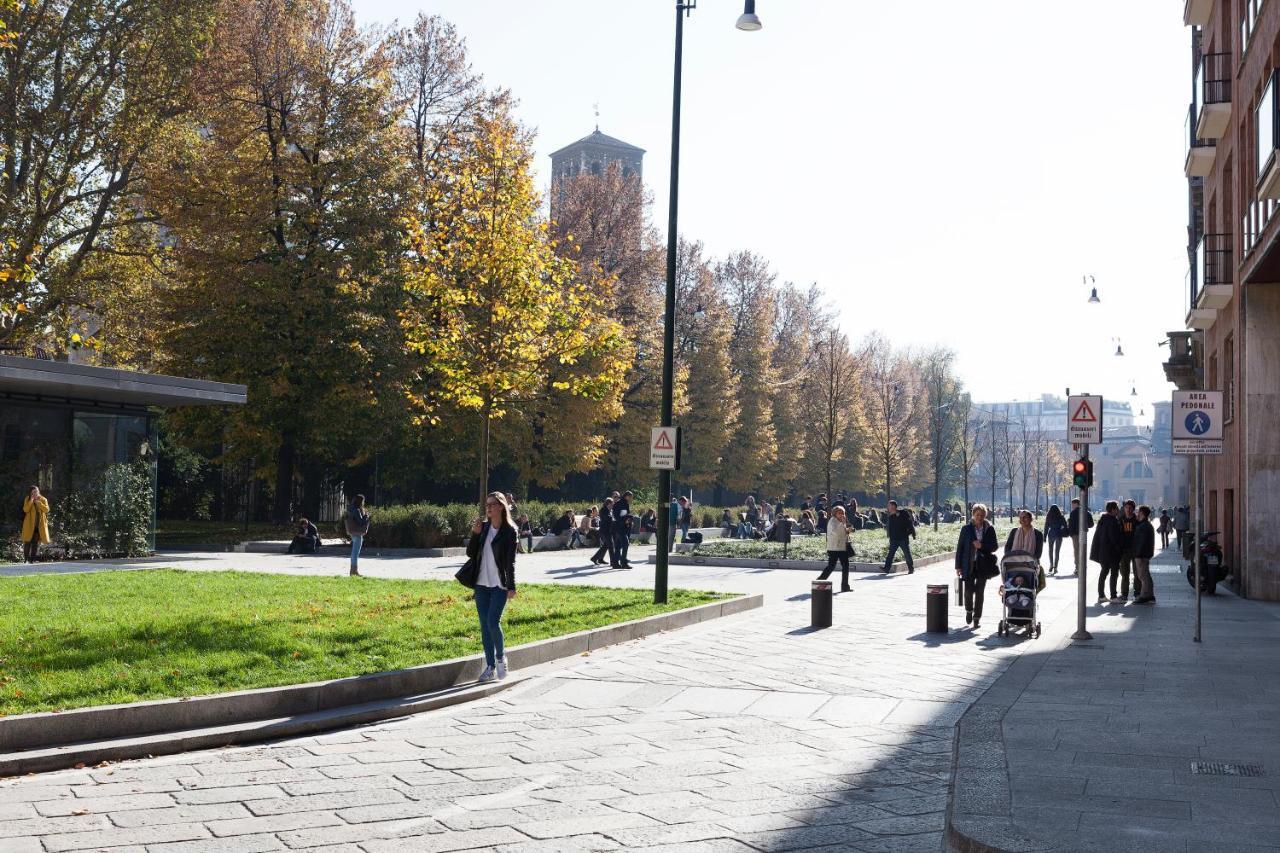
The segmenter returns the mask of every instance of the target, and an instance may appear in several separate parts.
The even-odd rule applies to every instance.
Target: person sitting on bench
[[[288,548],[287,553],[316,553],[322,544],[316,526],[304,517],[300,517],[298,521],[298,529],[291,543]]]

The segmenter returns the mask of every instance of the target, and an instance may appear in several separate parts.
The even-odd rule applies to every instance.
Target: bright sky
[[[1175,3],[1083,0],[1068,4],[1006,0],[757,0],[763,31],[737,32],[738,0],[703,0],[686,24],[679,230],[720,254],[744,247],[767,256],[782,279],[820,283],[840,306],[843,327],[854,339],[876,328],[903,345],[947,344],[958,352],[957,369],[979,399],[1028,399],[1067,387],[1125,400],[1136,383],[1140,407],[1170,395],[1161,368],[1165,332],[1184,328],[1187,206],[1183,136],[1191,85],[1190,34]],[[491,84],[509,87],[520,100],[519,117],[538,131],[539,168],[547,174],[550,152],[591,132],[598,101],[601,131],[646,149],[645,178],[655,196],[654,219],[665,230],[675,4],[669,0],[352,0],[363,22],[410,22],[420,9],[452,20],[466,38],[474,66]],[[1082,275],[1094,275],[1103,304],[1089,307]],[[1117,336],[1127,357],[1114,357]]]

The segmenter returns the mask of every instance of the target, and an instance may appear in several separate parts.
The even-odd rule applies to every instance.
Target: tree
[[[557,255],[545,223],[536,221],[540,200],[533,188],[531,140],[511,116],[505,101],[486,103],[470,121],[474,131],[466,135],[456,172],[434,189],[430,204],[436,218],[432,230],[415,229],[413,244],[416,263],[407,286],[411,299],[403,319],[409,347],[420,357],[420,381],[410,393],[427,421],[437,405],[447,404],[479,416],[479,490],[481,501],[488,490],[491,433],[495,421],[550,400],[553,392],[593,400],[616,399],[623,369],[621,329],[604,314],[605,295],[592,287],[593,282],[578,276],[575,262]],[[600,360],[595,370],[572,373],[572,369],[592,359]]]
[[[0,57],[0,231],[0,269],[22,271],[7,276],[0,341],[19,348],[41,346],[62,352],[77,334],[86,310],[77,287],[80,272],[100,245],[121,230],[157,219],[141,189],[148,153],[171,132],[172,122],[190,108],[188,80],[204,51],[217,4],[177,0],[33,0],[17,3],[7,0],[0,7],[0,30],[9,48]]]
[[[766,471],[776,460],[779,453],[774,430],[773,390],[774,380],[772,364],[775,276],[764,259],[749,252],[734,252],[714,267],[715,281],[727,304],[731,326],[730,351],[731,362],[738,376],[737,405],[739,414],[722,463],[721,483],[732,491],[753,492],[765,485]]]
[[[603,434],[607,452],[603,465],[612,482],[633,482],[648,476],[648,445],[651,427],[659,422],[661,405],[663,280],[664,264],[663,251],[655,231],[647,224],[648,194],[637,176],[625,176],[615,162],[598,175],[589,173],[558,179],[552,191],[555,195],[553,230],[562,253],[579,263],[580,275],[600,291],[609,290],[602,306],[622,329],[628,359],[622,386],[621,407],[614,419],[604,425]]]
[[[404,296],[400,285],[406,176],[397,146],[399,107],[391,96],[391,40],[357,27],[346,0],[300,4],[286,0],[231,0],[222,11],[216,42],[195,77],[192,121],[158,148],[146,192],[161,209],[172,239],[175,285],[164,296],[172,327],[168,335],[169,361],[176,369],[247,384],[253,406],[187,422],[190,430],[215,443],[225,438],[241,455],[274,460],[259,472],[275,476],[273,517],[288,519],[295,476],[302,473],[305,513],[315,513],[327,466],[360,460],[401,416],[406,380],[397,318]]]
[[[883,336],[875,333],[868,337],[865,348],[862,396],[866,409],[870,455],[879,471],[884,473],[883,490],[886,501],[894,498],[893,487],[895,480],[903,487],[919,446],[920,396],[917,389],[918,380],[911,368],[910,360],[906,354],[894,350]]]
[[[933,490],[934,528],[938,525],[937,508],[940,502],[941,480],[963,439],[962,417],[967,420],[968,411],[961,411],[961,390],[959,380],[954,376],[951,366],[955,356],[951,350],[936,347],[922,355],[922,381],[930,427],[928,438]]]
[[[738,419],[738,377],[731,359],[732,329],[730,308],[719,288],[710,263],[703,257],[703,244],[681,240],[678,249],[677,274],[677,311],[675,329],[675,358],[678,377],[687,377],[679,386],[684,392],[677,402],[682,430],[682,466],[678,476],[685,483],[696,488],[713,488],[719,480]]]
[[[862,414],[853,399],[859,384],[858,369],[846,336],[834,328],[829,328],[815,346],[812,380],[805,398],[807,402],[806,417],[813,431],[808,447],[826,494],[833,495],[833,478],[840,463],[857,463],[860,448],[848,446]]]
[[[957,403],[957,418],[961,424],[961,437],[958,447],[958,463],[963,485],[964,512],[968,513],[970,505],[970,476],[980,464],[981,449],[983,445],[982,438],[982,420],[975,418],[971,395],[965,392]]]
[[[821,339],[830,319],[823,305],[822,291],[815,285],[803,290],[788,282],[776,289],[772,336],[771,370],[775,379],[772,389],[774,433],[778,448],[775,464],[770,466],[766,485],[781,494],[791,489],[800,472],[800,466],[806,455],[811,426],[806,417],[804,400],[812,380],[813,352],[816,340]]]

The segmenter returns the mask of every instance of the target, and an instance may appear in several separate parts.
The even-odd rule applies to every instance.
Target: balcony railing
[[[1197,133],[1197,122],[1198,112],[1196,103],[1191,103],[1185,125],[1185,173],[1188,178],[1205,178],[1211,173],[1216,153],[1216,140],[1200,138]]]
[[[1219,52],[1201,55],[1195,71],[1194,94],[1197,115],[1195,121],[1197,136],[1203,139],[1216,139],[1221,137],[1229,127],[1232,77],[1230,53]]]
[[[1229,285],[1233,284],[1232,247],[1233,235],[1228,233],[1205,234],[1198,245],[1196,254],[1197,260],[1196,266],[1199,288],[1224,284]]]

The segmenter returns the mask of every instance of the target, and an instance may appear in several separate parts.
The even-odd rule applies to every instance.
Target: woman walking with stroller
[[[1068,532],[1068,523],[1066,518],[1059,507],[1055,503],[1049,509],[1046,515],[1043,536],[1044,542],[1048,545],[1050,565],[1048,571],[1049,575],[1056,575],[1061,551],[1062,543]]]
[[[826,532],[828,563],[818,579],[823,580],[829,578],[837,562],[841,564],[842,576],[841,592],[850,592],[849,577],[849,530],[844,506],[836,506],[828,522]]]
[[[986,582],[999,573],[995,557],[999,546],[994,527],[987,522],[987,509],[984,504],[975,503],[972,510],[972,520],[962,528],[957,546],[955,567],[956,573],[963,580],[963,595],[966,612],[966,624],[972,624],[975,631],[980,627]]]
[[[1018,550],[1033,555],[1038,563],[1042,556],[1045,540],[1044,534],[1034,528],[1034,515],[1028,510],[1024,509],[1019,512],[1019,526],[1010,531],[1005,544],[1005,555]]]

